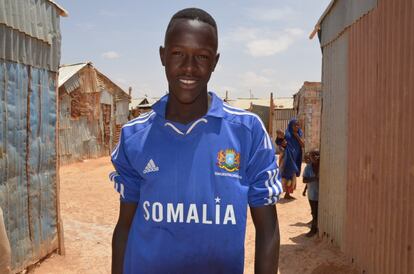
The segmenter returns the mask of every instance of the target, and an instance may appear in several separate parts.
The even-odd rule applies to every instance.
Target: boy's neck
[[[211,103],[212,98],[207,92],[200,95],[193,103],[189,104],[184,104],[180,102],[171,94],[168,99],[166,111],[166,119],[171,121],[176,122],[183,124],[187,124],[200,118],[204,116],[207,112]]]

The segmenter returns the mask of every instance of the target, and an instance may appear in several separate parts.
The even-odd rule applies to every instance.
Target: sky
[[[157,97],[164,95],[169,89],[159,57],[159,47],[163,45],[165,30],[172,15],[179,10],[188,7],[196,7],[204,9],[214,17],[218,26],[220,60],[209,82],[209,89],[223,97],[228,90],[230,98],[268,98],[271,91],[277,97],[288,97],[297,92],[305,81],[321,81],[321,51],[317,37],[309,41],[309,36],[320,16],[331,0],[257,0],[253,1],[241,0],[237,1],[229,0],[190,1],[180,0],[174,1],[156,0],[148,1],[126,0],[120,1],[98,0],[57,0],[68,11],[69,17],[61,18],[62,52],[61,64],[70,64],[90,61],[100,71],[126,91],[131,85],[133,98],[146,96]]]

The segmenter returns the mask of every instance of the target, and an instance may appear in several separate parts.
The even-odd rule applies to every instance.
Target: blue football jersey
[[[164,274],[169,273],[243,273],[244,263],[244,247],[247,207],[259,207],[276,203],[282,190],[273,144],[262,122],[255,114],[229,106],[213,93],[209,93],[211,97],[211,105],[205,116],[189,124],[185,125],[166,120],[165,114],[168,95],[164,96],[153,106],[153,110],[130,121],[123,126],[119,143],[111,156],[115,171],[109,175],[123,202],[137,203],[137,208],[129,234],[124,261],[124,273]]]

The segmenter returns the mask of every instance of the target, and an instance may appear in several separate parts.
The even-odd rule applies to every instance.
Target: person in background
[[[2,208],[0,206],[0,273],[3,274],[7,274],[11,273],[11,250],[4,223],[3,214]]]
[[[318,151],[313,151],[309,153],[310,163],[307,163],[303,175],[303,182],[307,184],[307,193],[312,215],[311,229],[306,235],[307,237],[311,237],[318,233],[318,207],[319,185],[319,160],[320,156]]]
[[[284,132],[280,129],[277,129],[276,133],[277,135],[277,137],[275,141],[277,149],[278,155],[279,153],[278,161],[279,169],[282,170],[283,159],[285,148],[286,150],[287,143]]]
[[[302,159],[302,149],[304,146],[304,142],[302,138],[303,134],[299,124],[297,120],[294,117],[289,123],[287,129],[285,133],[285,137],[287,144],[284,154],[283,160],[282,179],[282,184],[285,192],[284,199],[295,199],[291,195],[296,188],[296,177],[300,176]]]
[[[305,152],[304,160],[307,165],[310,164],[311,164],[310,154],[308,151],[306,154]],[[305,187],[302,193],[303,196],[306,196],[306,192],[307,192],[308,185],[304,182],[305,183]]]

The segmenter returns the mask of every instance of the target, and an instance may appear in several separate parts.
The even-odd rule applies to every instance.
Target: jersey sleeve
[[[119,192],[121,201],[125,202],[136,203],[139,201],[140,189],[140,176],[136,170],[132,167],[127,156],[127,152],[124,135],[121,131],[120,141],[117,146],[111,155],[111,160],[116,171],[110,173],[109,176],[110,180],[114,183],[114,187],[117,192]]]
[[[249,183],[248,200],[250,207],[259,207],[274,204],[278,201],[279,197],[282,192],[281,179],[280,173],[276,161],[275,151],[271,140],[259,118],[256,118],[255,125],[252,130],[252,147],[246,173]]]

